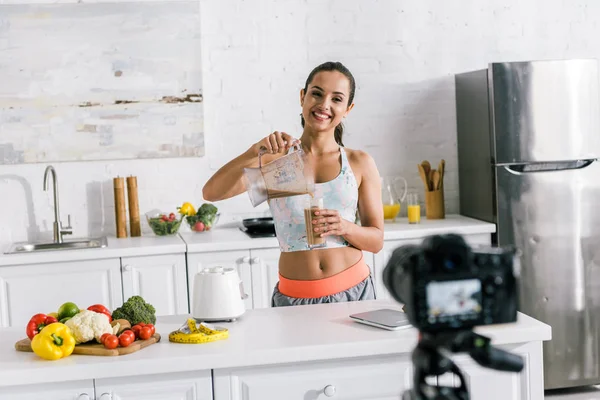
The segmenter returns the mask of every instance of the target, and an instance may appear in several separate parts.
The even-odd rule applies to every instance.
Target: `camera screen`
[[[430,323],[441,322],[446,322],[458,319],[463,321],[477,319],[482,308],[482,301],[481,282],[477,279],[467,279],[463,280],[441,281],[432,281],[427,284],[427,289],[428,319]]]

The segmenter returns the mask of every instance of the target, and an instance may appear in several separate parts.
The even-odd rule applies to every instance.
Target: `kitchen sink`
[[[26,253],[63,250],[87,249],[107,247],[107,237],[101,237],[99,238],[89,238],[65,240],[61,243],[52,242],[32,243],[14,243],[4,254]]]

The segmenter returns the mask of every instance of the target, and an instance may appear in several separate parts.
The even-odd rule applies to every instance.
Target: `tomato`
[[[135,324],[141,326],[139,327],[144,327],[146,324],[142,322],[140,322],[137,324]]]
[[[105,338],[103,342],[105,348],[110,349],[115,349],[119,344],[119,338],[115,335],[111,334]]]
[[[173,213],[170,213],[169,216],[169,221],[174,221],[176,217],[177,216]]]
[[[119,336],[118,341],[119,339],[119,343],[122,347],[126,347],[128,346],[135,341],[135,337],[133,333],[132,331],[125,331]],[[131,334],[126,334],[126,332],[132,332]]]
[[[203,222],[201,221],[197,221],[194,226],[194,230],[198,232],[201,232],[205,230],[205,226]]]
[[[124,336],[130,336],[133,342],[134,340],[135,342],[136,337],[135,333],[131,330],[128,329],[128,330],[123,331],[120,336],[126,335]]]
[[[108,336],[113,335],[110,333],[104,333],[101,337],[101,343],[103,344],[105,340]]]
[[[139,338],[139,333],[142,328],[142,327],[138,325],[134,325],[131,329],[134,333],[136,338]]]
[[[148,338],[152,337],[152,331],[151,327],[145,326],[140,330],[139,338],[140,336],[140,339],[145,340],[150,339]]]
[[[161,214],[161,220],[166,222],[170,220],[169,219],[168,216],[163,214],[162,216]]]
[[[156,331],[155,328],[156,327],[152,324],[147,324],[146,326],[151,328],[151,334],[154,335]]]

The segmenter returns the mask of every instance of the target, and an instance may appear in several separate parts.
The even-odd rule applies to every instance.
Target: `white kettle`
[[[207,321],[211,322],[220,321],[232,321],[242,316],[245,312],[245,305],[244,301],[248,296],[244,291],[243,284],[235,268],[213,267],[204,269],[195,275],[193,289],[193,301],[192,314],[193,318],[199,321]]]

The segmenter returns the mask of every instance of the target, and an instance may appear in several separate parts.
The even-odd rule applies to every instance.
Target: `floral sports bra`
[[[304,251],[309,249],[307,240],[304,210],[311,199],[309,194],[295,196],[269,199],[269,206],[273,217],[276,234],[282,252]],[[358,185],[354,174],[351,168],[344,148],[340,146],[341,160],[341,170],[338,176],[332,180],[324,183],[316,183],[314,196],[323,198],[324,208],[337,210],[342,218],[354,223],[356,218],[358,199]],[[342,236],[326,236],[326,248],[346,247],[350,245]]]

